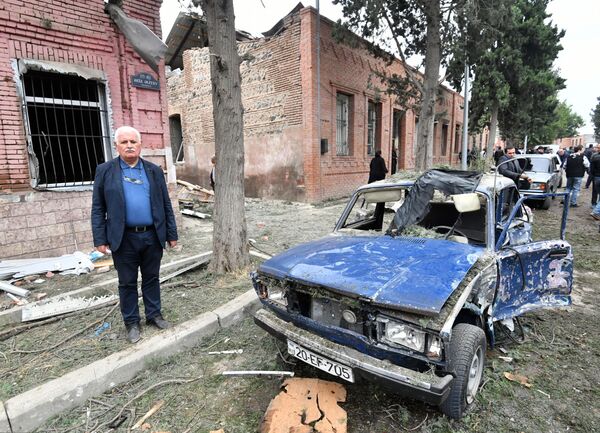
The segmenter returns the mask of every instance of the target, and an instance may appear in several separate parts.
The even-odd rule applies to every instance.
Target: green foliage
[[[551,123],[540,129],[540,142],[547,143],[553,142],[557,138],[570,137],[578,135],[578,129],[584,125],[584,121],[583,118],[573,111],[571,106],[564,101],[560,101],[557,105],[554,111],[554,118]]]
[[[591,118],[594,128],[594,135],[596,140],[600,142],[600,97],[598,97],[597,100],[598,102],[594,109],[592,110],[591,114]]]
[[[404,63],[409,56],[418,55],[423,57],[424,72],[421,74],[418,69],[407,67],[400,73],[374,72],[373,74],[381,83],[386,92],[396,97],[397,103],[414,110],[420,109],[415,164],[420,169],[430,168],[432,160],[433,138],[432,134],[436,99],[438,95],[440,65],[447,66],[453,52],[457,52],[457,47],[464,46],[463,37],[468,22],[473,33],[480,31],[479,26],[484,20],[475,20],[477,10],[487,3],[482,0],[334,0],[332,3],[341,5],[345,21],[339,21],[334,34],[341,42],[350,39],[349,43],[352,47],[356,41],[351,38],[345,38],[341,27],[354,32],[369,43],[360,43],[374,54],[390,62],[394,59],[387,53],[396,53]]]
[[[470,129],[477,132],[489,125],[492,113],[497,112],[499,125],[502,136],[512,142],[522,142],[527,134],[530,143],[537,144],[549,141],[552,134],[561,134],[570,129],[576,128],[578,121],[560,106],[556,95],[564,85],[564,80],[551,68],[561,48],[560,40],[564,34],[549,20],[550,16],[546,11],[549,0],[498,0],[490,10],[482,8],[477,11],[484,25],[476,24],[474,29],[467,25],[468,42],[466,52],[457,51],[449,72],[454,84],[458,86],[463,76],[461,70],[465,60],[472,64],[472,71],[475,77],[470,105]],[[560,125],[546,126],[554,123],[558,110],[567,116]]]

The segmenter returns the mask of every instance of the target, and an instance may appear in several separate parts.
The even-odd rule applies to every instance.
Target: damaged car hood
[[[379,236],[331,236],[295,247],[266,261],[260,266],[259,271],[280,278],[289,278],[304,284],[327,287],[338,293],[365,300],[390,308],[430,315],[438,314],[448,298],[459,285],[470,268],[484,252],[485,248],[438,239]]]

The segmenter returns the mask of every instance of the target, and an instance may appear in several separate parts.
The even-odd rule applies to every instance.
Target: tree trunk
[[[240,60],[237,49],[233,5],[233,0],[199,0],[206,19],[209,42],[216,164],[215,173],[215,202],[213,220],[213,257],[211,261],[211,269],[218,273],[234,271],[248,265],[247,232],[244,208],[244,154],[243,131],[243,110],[241,96]]]
[[[491,110],[491,118],[489,128],[489,134],[486,154],[489,158],[493,154],[496,137],[497,128],[498,122],[498,114],[499,108],[497,103],[493,103]]]
[[[431,168],[433,159],[434,131],[435,109],[438,87],[439,72],[441,59],[441,48],[440,27],[441,19],[440,4],[439,0],[428,0],[424,2],[424,11],[427,17],[426,51],[425,56],[425,68],[423,88],[422,103],[419,118],[419,122],[417,134],[417,142],[415,160],[416,169],[423,170]]]

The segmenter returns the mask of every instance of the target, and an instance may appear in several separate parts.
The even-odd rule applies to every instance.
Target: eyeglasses
[[[139,184],[137,185],[143,184],[143,181],[140,179],[130,177],[126,176],[123,176],[123,179],[128,182],[135,184]]]

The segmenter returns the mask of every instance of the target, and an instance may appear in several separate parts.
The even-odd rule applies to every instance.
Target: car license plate
[[[290,340],[288,340],[288,353],[310,365],[322,370],[330,374],[341,378],[349,382],[354,383],[354,379],[353,372],[351,368],[314,353]]]

